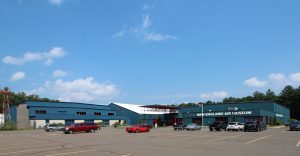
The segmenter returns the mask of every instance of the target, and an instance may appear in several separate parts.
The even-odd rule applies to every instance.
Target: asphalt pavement
[[[42,130],[5,131],[0,131],[0,156],[70,156],[80,156],[84,155],[93,156],[183,156],[196,156],[200,155],[207,156],[215,156],[219,155],[226,156],[281,156],[285,155],[290,156],[300,156],[300,131],[289,131],[287,127],[268,128],[267,131],[257,132],[224,132],[210,132],[206,127],[199,131],[174,131],[171,127],[159,128],[154,128],[148,133],[126,133],[124,129],[106,127],[94,133],[85,133],[65,134],[59,131],[53,132],[46,132]]]

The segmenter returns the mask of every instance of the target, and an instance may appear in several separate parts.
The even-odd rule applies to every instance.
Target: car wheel
[[[52,132],[54,130],[50,128],[49,131]]]

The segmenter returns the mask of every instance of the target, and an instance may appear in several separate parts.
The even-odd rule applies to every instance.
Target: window
[[[108,113],[108,116],[114,116],[114,113]]]
[[[36,110],[35,113],[38,114],[46,114],[46,110]]]
[[[94,115],[97,116],[101,116],[101,112],[94,112]]]
[[[77,115],[86,115],[86,112],[77,112]]]

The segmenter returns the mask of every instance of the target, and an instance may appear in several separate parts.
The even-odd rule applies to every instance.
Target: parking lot
[[[280,156],[284,155],[293,156],[299,156],[300,152],[300,131],[289,131],[287,127],[275,128],[270,128],[266,131],[258,132],[210,132],[207,127],[199,131],[175,131],[170,127],[153,129],[148,133],[126,133],[124,129],[119,129],[108,127],[94,133],[87,133],[65,134],[59,131],[53,132],[46,132],[42,130],[30,130],[22,131],[0,132],[0,156],[5,155],[24,156],[28,155],[33,156],[62,156],[67,155],[78,156],[87,155],[92,156],[96,155],[107,156],[137,156],[184,155],[197,155],[214,156],[218,155],[227,156],[261,155],[268,156]]]

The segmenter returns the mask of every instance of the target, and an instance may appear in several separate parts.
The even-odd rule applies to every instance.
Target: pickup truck
[[[68,126],[67,125],[64,129],[64,133],[67,134],[73,134],[75,132],[96,132],[94,131],[99,129],[98,128],[97,124],[93,123],[75,123],[73,124],[72,124]]]

